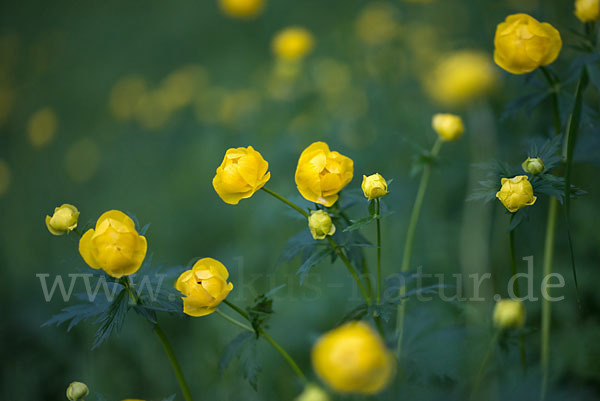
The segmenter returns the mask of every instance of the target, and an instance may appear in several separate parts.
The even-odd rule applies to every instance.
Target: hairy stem
[[[515,248],[514,233],[514,229],[509,231],[509,242],[510,254],[511,270],[513,279],[513,292],[516,297],[520,299],[520,293],[518,281],[516,278],[517,272],[516,257]],[[519,349],[520,351],[521,365],[524,373],[526,370],[526,355],[524,339],[523,335],[519,335]],[[512,222],[515,214],[511,214],[510,222]]]

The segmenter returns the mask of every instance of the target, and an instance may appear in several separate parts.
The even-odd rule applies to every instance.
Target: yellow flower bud
[[[453,114],[435,114],[432,119],[432,127],[443,141],[452,141],[456,140],[460,138],[464,132],[464,126],[461,117]]]
[[[519,328],[523,326],[525,321],[525,312],[523,303],[521,301],[508,299],[498,301],[494,309],[493,318],[494,326],[504,329],[511,328]]]
[[[265,161],[260,153],[255,150],[251,145],[246,148],[232,148],[227,151],[221,165],[217,168],[215,176],[212,183],[215,190],[221,199],[226,203],[235,205],[242,199],[249,198],[258,190],[263,187],[270,178],[270,172],[268,172],[268,162]]]
[[[384,196],[388,193],[387,186],[387,181],[378,173],[377,173],[366,177],[368,176],[363,175],[363,179],[361,187],[363,191],[365,197],[370,200]]]
[[[207,315],[213,313],[217,307],[227,296],[233,288],[233,283],[226,283],[229,276],[228,271],[224,265],[215,259],[209,258],[204,258],[197,261],[191,269],[182,273],[176,282],[175,288],[182,293],[183,297],[184,313],[191,316],[197,317]]]
[[[544,163],[541,158],[537,157],[536,158],[532,158],[528,157],[521,165],[523,170],[528,173],[535,175],[539,174],[544,171],[545,167]]]
[[[533,193],[533,188],[526,175],[520,175],[509,179],[507,178],[502,178],[501,181],[502,187],[496,194],[496,196],[509,211],[513,213],[526,206],[530,206],[534,204],[537,198]]]
[[[323,142],[315,142],[305,149],[302,153],[299,159],[295,175],[295,181],[298,189],[302,196],[309,201],[322,204],[328,207],[332,206],[337,200],[339,196],[338,193],[353,179],[353,161],[349,158],[329,149],[328,145]]]
[[[394,374],[396,362],[392,352],[388,350],[379,335],[367,324],[363,322],[352,322],[343,325],[324,334],[317,342],[312,350],[312,361],[313,367],[318,376],[333,389],[341,393],[374,394],[384,389]]]
[[[330,401],[329,395],[322,388],[312,383],[308,383],[305,387],[303,392],[297,397],[296,397],[294,401]]]
[[[75,401],[82,400],[82,398],[89,395],[89,390],[85,383],[79,382],[72,382],[66,390],[66,394],[67,398],[71,401]]]
[[[51,217],[47,215],[45,221],[47,227],[50,233],[54,235],[62,235],[75,229],[77,226],[79,214],[80,214],[75,206],[68,204],[64,204],[59,207],[55,208],[54,214]]]
[[[133,221],[123,212],[116,210],[111,210],[102,214],[98,220],[94,229],[88,230],[81,238],[79,244],[79,251],[86,264],[95,269],[102,269],[109,275],[116,278],[135,273],[141,266],[147,252],[147,242],[145,237],[138,234]]]
[[[333,223],[329,214],[322,210],[317,211],[311,211],[311,215],[308,217],[308,221],[309,229],[313,238],[316,240],[324,239],[327,235],[333,235],[337,229]]]
[[[509,72],[515,74],[529,73],[539,67],[549,65],[557,58],[562,46],[562,41],[559,32],[551,25],[547,23],[541,23],[527,14],[514,14],[508,16],[505,21],[497,26],[494,42],[495,47],[494,58],[497,65]]]
[[[289,27],[277,33],[272,42],[272,50],[278,58],[289,61],[298,61],[302,59],[312,51],[314,44],[314,39],[312,34],[307,30],[301,27]]]
[[[600,13],[600,9],[599,0],[575,0],[575,14],[578,19],[582,22],[590,22],[598,20]]]
[[[263,11],[265,0],[219,0],[219,4],[222,11],[227,15],[234,18],[252,18],[257,16]]]

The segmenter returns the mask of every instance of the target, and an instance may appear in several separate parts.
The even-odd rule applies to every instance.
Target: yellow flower
[[[219,4],[222,11],[226,14],[231,17],[238,18],[251,18],[255,17],[263,11],[265,0],[219,0]]]
[[[523,326],[525,321],[525,312],[523,303],[521,301],[508,299],[498,301],[494,309],[493,318],[494,326],[504,329],[509,328],[519,328]]]
[[[297,397],[296,397],[294,401],[329,401],[330,399],[327,393],[321,388],[313,383],[308,383],[305,387],[303,392]]]
[[[183,294],[184,313],[196,317],[207,315],[214,312],[219,304],[224,300],[233,288],[233,283],[226,283],[229,276],[228,271],[224,265],[215,259],[209,258],[204,258],[197,261],[191,269],[182,273],[176,282],[175,288]]]
[[[387,186],[387,181],[378,173],[377,173],[366,177],[368,176],[363,175],[363,179],[361,187],[363,191],[365,197],[370,200],[384,196],[388,193]]]
[[[600,9],[599,0],[575,0],[575,14],[578,19],[582,22],[589,22],[598,20],[600,13]]]
[[[305,149],[302,153],[299,159],[295,175],[295,181],[298,189],[302,196],[309,201],[322,204],[328,207],[332,206],[337,200],[339,196],[338,193],[353,179],[353,161],[349,158],[329,149],[328,145],[323,142],[315,142]]]
[[[111,210],[102,214],[98,220],[94,229],[88,230],[81,238],[79,244],[79,251],[85,262],[94,269],[102,269],[109,275],[116,278],[135,273],[140,267],[145,257],[147,249],[146,238],[137,233],[134,222],[123,212],[116,210]]]
[[[45,221],[47,227],[50,233],[54,235],[62,235],[75,229],[77,226],[79,214],[80,214],[75,206],[68,204],[64,204],[59,207],[55,208],[54,214],[51,217],[47,215]]]
[[[80,400],[85,397],[89,394],[89,390],[85,383],[79,382],[72,382],[69,386],[66,391],[66,395],[69,401],[76,401]]]
[[[496,194],[496,196],[509,211],[513,213],[526,206],[530,206],[534,204],[537,198],[533,193],[533,188],[526,175],[520,175],[509,179],[507,178],[502,178],[501,181],[502,187]]]
[[[514,14],[507,17],[505,21],[497,26],[494,42],[495,48],[494,59],[497,65],[509,72],[515,74],[522,74],[530,72],[541,66],[545,66],[555,61],[562,47],[562,41],[559,32],[551,25],[547,23],[541,23],[527,14]]]
[[[453,114],[435,114],[432,119],[432,127],[443,141],[453,141],[459,139],[462,135],[464,131],[464,126],[461,117]]]
[[[375,394],[383,390],[393,376],[395,369],[395,360],[392,352],[386,349],[384,343],[377,333],[367,324],[363,322],[352,322],[343,325],[324,334],[317,342],[312,350],[312,364],[317,375],[333,389],[341,393]]]
[[[235,205],[242,199],[251,197],[256,191],[263,187],[270,178],[270,172],[268,172],[268,164],[259,152],[255,151],[251,145],[246,148],[232,148],[227,151],[223,161],[216,171],[216,175],[213,180],[213,186],[215,190],[224,202]]]
[[[272,50],[278,58],[289,61],[299,61],[312,51],[314,44],[314,39],[312,34],[307,30],[301,27],[288,27],[277,33],[272,42]]]
[[[311,215],[308,217],[308,221],[309,229],[313,238],[316,240],[324,239],[327,235],[332,235],[336,232],[336,228],[331,219],[328,213],[322,210],[316,211],[311,211]]]
[[[448,55],[442,58],[433,71],[425,80],[425,86],[430,96],[439,103],[449,106],[459,106],[470,102],[487,94],[495,86],[497,79],[497,74],[488,54],[479,51],[463,50]]]
[[[538,157],[534,158],[528,157],[521,165],[523,170],[528,173],[535,175],[542,173],[544,171],[545,167],[544,163],[541,158]]]

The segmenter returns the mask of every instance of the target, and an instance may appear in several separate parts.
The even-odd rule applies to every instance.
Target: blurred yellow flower
[[[81,183],[85,182],[92,178],[97,171],[100,164],[101,155],[100,150],[95,141],[90,138],[81,138],[68,147],[64,162],[67,175],[73,182]]]
[[[513,328],[519,328],[523,326],[525,322],[525,310],[522,301],[509,299],[498,301],[494,308],[493,317],[494,326],[502,329]]]
[[[109,97],[109,108],[112,115],[119,120],[125,120],[132,119],[134,116],[141,98],[146,93],[147,87],[147,83],[143,77],[136,75],[129,75],[118,80],[111,90]]]
[[[258,16],[264,10],[265,0],[219,0],[219,4],[222,11],[227,15],[231,17],[238,18],[252,18]]]
[[[502,187],[496,194],[496,196],[506,208],[509,212],[513,213],[526,206],[530,206],[535,203],[537,198],[533,193],[533,188],[526,175],[520,175],[509,179],[507,178],[502,178],[501,181]]]
[[[308,383],[305,387],[302,393],[297,397],[296,397],[294,401],[330,401],[329,395],[322,388],[312,383]]]
[[[497,27],[494,42],[495,47],[494,58],[497,65],[509,72],[515,74],[522,74],[530,72],[541,66],[545,66],[555,61],[562,47],[562,41],[559,32],[551,25],[547,23],[541,23],[527,14],[514,14],[508,16],[504,22],[500,23]]]
[[[30,142],[34,147],[40,148],[48,144],[54,137],[56,133],[58,125],[58,119],[54,111],[50,107],[46,107],[39,110],[31,116],[27,124],[27,135]]]
[[[439,103],[450,106],[459,106],[470,102],[490,92],[497,80],[497,75],[489,56],[483,52],[467,50],[452,53],[442,58],[430,75],[425,78],[425,86],[430,96]]]
[[[388,193],[387,186],[387,181],[378,173],[368,176],[363,175],[363,180],[361,186],[365,197],[370,200],[384,196]]]
[[[545,167],[544,163],[542,159],[538,157],[534,158],[528,157],[521,165],[523,170],[528,173],[535,175],[539,174],[544,171]]]
[[[336,228],[332,221],[332,220],[328,213],[322,210],[316,211],[311,211],[311,215],[308,218],[308,223],[310,232],[312,236],[315,240],[319,240],[324,239],[326,236],[335,234]]]
[[[314,75],[315,85],[319,91],[326,96],[331,97],[336,97],[342,95],[344,91],[348,89],[352,80],[350,68],[346,65],[333,59],[321,59],[315,62]],[[343,100],[347,101],[348,100],[345,96]]]
[[[353,161],[349,158],[329,149],[328,145],[323,142],[315,142],[305,149],[302,153],[299,159],[295,175],[295,181],[298,189],[302,196],[309,201],[322,204],[328,207],[332,206],[337,200],[339,196],[338,193],[353,179]]]
[[[317,375],[334,390],[341,393],[374,394],[384,389],[394,374],[396,362],[392,352],[386,349],[384,342],[374,330],[367,324],[363,322],[350,322],[330,331],[321,336],[313,348],[311,353],[313,367]]]
[[[314,44],[314,39],[312,34],[304,28],[300,27],[288,27],[278,32],[273,39],[271,46],[274,53],[278,58],[288,61],[299,61],[301,60],[312,51]]]
[[[186,271],[180,275],[175,284],[175,288],[182,293],[183,297],[184,313],[191,316],[197,317],[207,315],[214,312],[219,304],[224,300],[233,288],[233,283],[226,283],[229,276],[228,271],[224,265],[215,259],[209,258],[204,258],[197,261],[191,269]]]
[[[98,220],[94,229],[89,229],[81,238],[79,244],[79,251],[86,264],[95,269],[102,269],[109,275],[116,278],[135,273],[141,266],[147,252],[147,242],[145,237],[138,234],[133,221],[123,212],[116,210],[111,210],[102,214]]]
[[[453,114],[443,114],[439,113],[434,115],[432,119],[432,126],[434,130],[439,136],[443,141],[452,141],[456,140],[460,138],[464,132],[464,126],[461,117]]]
[[[589,22],[598,20],[600,13],[600,9],[599,0],[575,0],[575,14],[578,19],[582,22]]]
[[[392,4],[384,2],[374,2],[367,5],[360,13],[357,18],[355,26],[356,34],[360,41],[368,45],[375,46],[384,44],[391,41],[399,35],[400,27],[396,19],[397,10]]]
[[[212,183],[215,190],[221,199],[228,204],[236,204],[242,199],[250,198],[255,192],[263,187],[270,178],[270,172],[268,172],[268,162],[265,161],[260,153],[255,150],[251,145],[246,148],[232,148],[228,149],[221,165],[217,168],[215,176]]]
[[[66,395],[69,401],[77,401],[89,395],[89,390],[86,384],[81,382],[72,382],[69,386],[66,391]]]
[[[11,180],[11,172],[10,168],[8,164],[4,159],[0,159],[0,199],[7,193],[10,186]]]
[[[154,93],[162,107],[169,112],[177,110],[191,103],[200,90],[208,84],[208,73],[205,68],[199,65],[186,65],[170,73],[163,81],[159,87]]]
[[[50,233],[54,235],[62,235],[71,231],[77,227],[79,212],[75,206],[68,204],[64,204],[59,207],[56,207],[52,217],[47,215],[45,221],[47,227]]]

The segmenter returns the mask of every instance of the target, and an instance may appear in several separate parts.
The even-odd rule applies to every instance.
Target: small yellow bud
[[[544,171],[545,167],[544,163],[541,158],[538,157],[534,158],[530,158],[528,157],[522,164],[522,169],[526,172],[535,175],[542,173]]]
[[[66,391],[66,395],[69,400],[72,401],[82,400],[84,396],[85,397],[89,395],[89,390],[85,383],[79,382],[72,382],[69,386]]]
[[[432,127],[443,141],[453,141],[459,139],[462,135],[464,131],[464,126],[461,117],[453,114],[435,114],[432,119]]]
[[[575,14],[578,19],[582,22],[589,22],[598,20],[600,16],[600,9],[599,0],[575,0]]]
[[[314,44],[314,39],[312,34],[307,30],[301,27],[289,27],[277,33],[272,42],[272,49],[274,53],[278,58],[289,61],[299,61],[301,60],[312,51]]]
[[[509,212],[513,213],[526,206],[530,206],[534,204],[537,198],[533,193],[533,188],[526,175],[520,175],[509,179],[507,178],[502,178],[501,181],[502,187],[496,194],[496,196],[509,211]]]
[[[328,394],[321,388],[314,384],[310,383],[305,386],[304,391],[293,401],[329,401],[330,399]]]
[[[64,204],[59,207],[55,208],[54,214],[50,218],[47,214],[45,222],[50,233],[54,235],[62,235],[75,229],[77,226],[79,214],[80,214],[75,206],[68,204]]]
[[[263,11],[265,0],[219,0],[219,4],[222,11],[227,15],[234,18],[246,19],[253,18],[259,15]]]
[[[319,240],[323,239],[328,235],[333,235],[337,229],[333,223],[329,214],[322,210],[317,211],[311,211],[311,215],[308,217],[308,221],[309,227],[311,234],[315,240]]]
[[[496,304],[493,315],[494,326],[502,329],[513,328],[519,328],[523,326],[525,321],[525,312],[523,302],[516,300],[507,299],[505,300],[501,300]]]
[[[388,193],[387,182],[379,173],[377,173],[366,177],[368,176],[363,175],[363,181],[361,187],[366,198],[370,200],[384,196]]]

